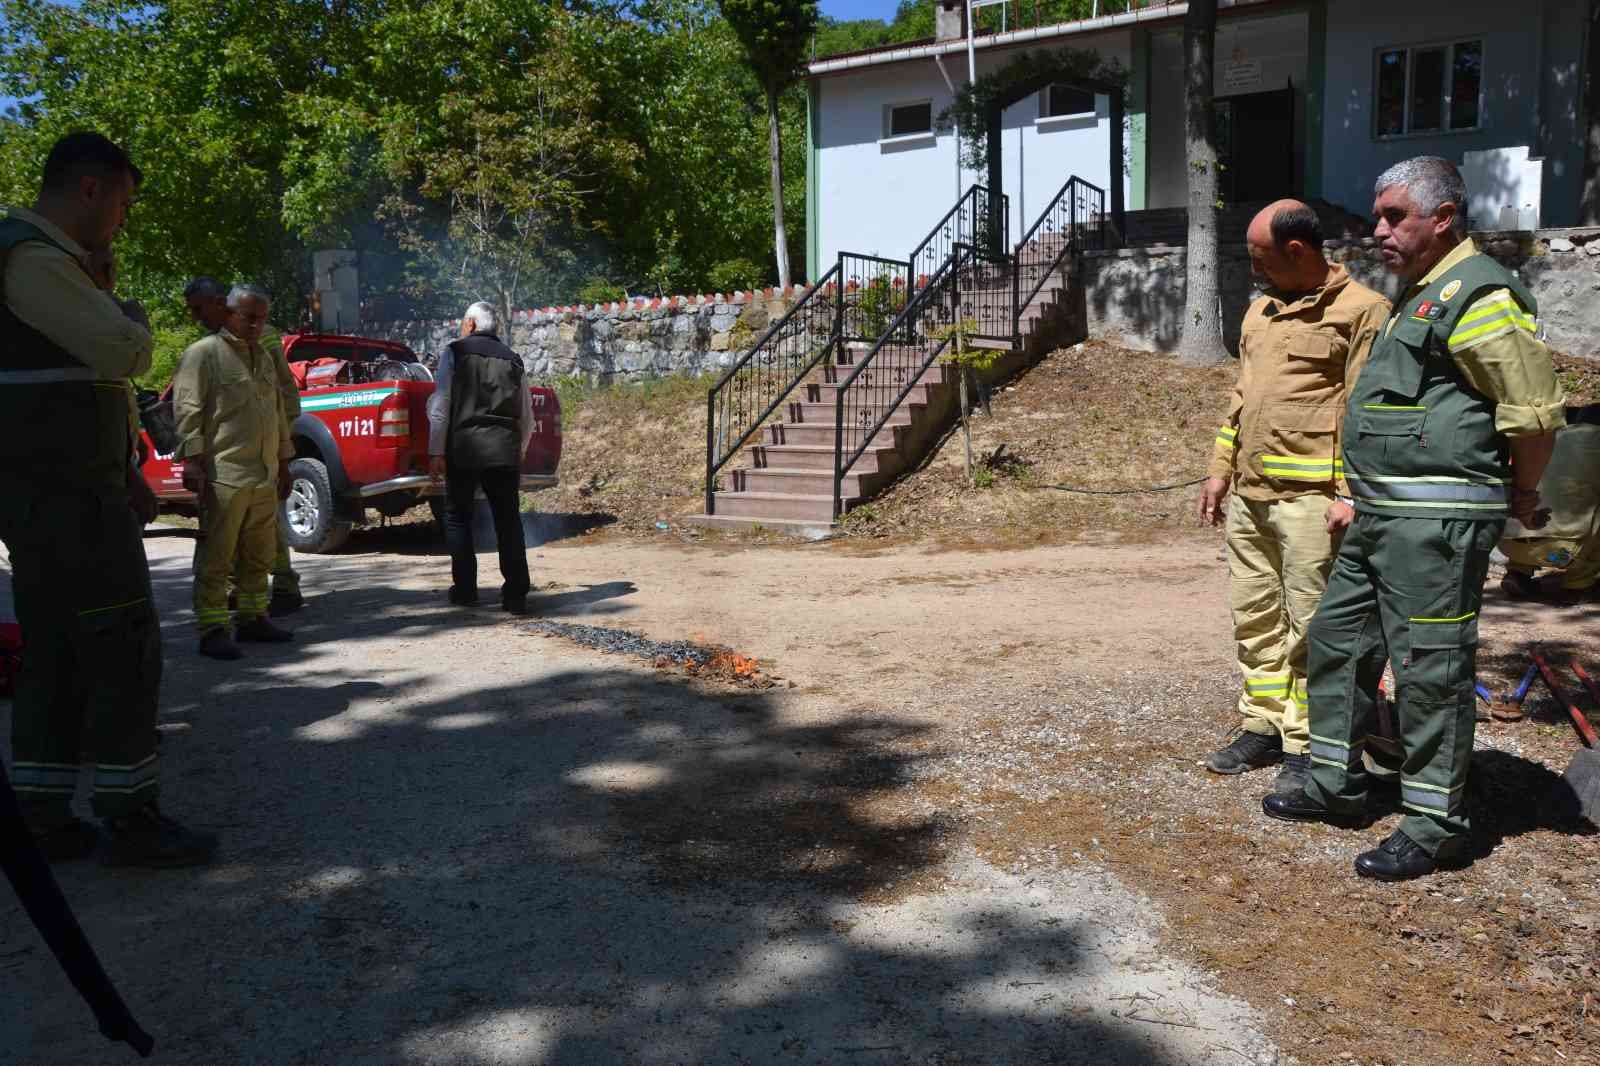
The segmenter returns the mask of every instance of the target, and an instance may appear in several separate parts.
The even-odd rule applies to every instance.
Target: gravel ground
[[[189,540],[170,531],[149,540],[168,649],[162,753],[167,808],[224,836],[220,862],[204,870],[143,873],[68,863],[56,871],[105,962],[169,1063],[1080,1063],[1282,1063],[1254,1008],[1165,946],[1161,912],[1102,863],[1070,861],[1022,874],[1002,868],[969,845],[966,826],[919,794],[913,747],[940,736],[927,715],[862,712],[858,701],[900,687],[884,679],[839,698],[808,674],[799,688],[757,691],[717,684],[528,632],[524,622],[446,606],[447,565],[408,541],[402,558],[368,536],[352,555],[300,559],[311,606],[292,619],[298,640],[227,666],[195,657],[187,608]],[[680,610],[689,576],[719,569],[713,556],[543,551],[533,561],[549,581],[533,597],[542,622],[587,626],[560,632],[653,656],[664,648],[774,648],[774,630],[738,635],[716,632],[753,591],[711,580],[694,615],[662,629],[656,612]],[[0,905],[0,969],[13,993],[0,998],[0,1058],[18,1063],[115,1063],[128,1057],[102,1040],[14,903]],[[850,673],[874,663],[828,651]],[[937,584],[908,584],[906,600],[937,591]],[[605,573],[578,577],[580,557]],[[783,566],[814,562],[775,550]]]

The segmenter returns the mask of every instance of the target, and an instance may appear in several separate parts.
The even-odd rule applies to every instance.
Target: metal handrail
[[[1104,190],[1073,174],[1050,201],[1014,249],[1013,260],[1014,287],[1013,316],[1019,335],[1023,312],[1069,254],[1082,250],[1089,245],[1099,248],[1104,246]],[[1035,241],[1043,227],[1052,223],[1060,226],[1063,200],[1068,206],[1062,246],[1045,263],[1025,263],[1025,253],[1030,243]],[[1037,278],[1024,298],[1020,291],[1020,278],[1025,268],[1037,271]],[[1088,231],[1091,221],[1079,217],[1080,202],[1086,207],[1092,202],[1098,205],[1091,212],[1095,229],[1091,240]]]
[[[765,332],[757,342],[725,372],[707,394],[707,414],[706,514],[714,514],[716,474],[760,429],[791,392],[839,342],[838,316],[837,308],[826,309],[832,323],[827,340],[802,363],[797,364],[782,387],[771,390],[773,398],[759,416],[749,421],[734,444],[723,448],[719,456],[717,447],[718,402],[727,386],[802,313],[811,313],[813,299],[820,303],[831,292],[841,293],[840,265],[836,264],[819,279],[796,304]]]
[[[974,254],[970,245],[959,244],[940,268],[914,296],[886,332],[838,386],[835,396],[835,466],[833,484],[833,512],[836,520],[842,514],[842,482],[844,477],[888,422],[927,369],[950,342],[949,338],[931,345],[916,372],[906,374],[905,382],[891,403],[884,405],[876,422],[862,434],[861,440],[847,458],[844,454],[846,397],[859,378],[872,367],[880,352],[897,337],[904,338],[903,343],[912,344],[918,332],[909,324],[933,302],[946,282],[952,283],[952,293],[957,295],[952,307],[952,314],[959,314],[959,273],[962,257]]]
[[[988,190],[986,186],[975,184],[967,189],[948,212],[933,226],[921,242],[914,247],[907,260],[914,270],[915,261],[926,248],[939,234],[946,225],[963,207],[969,199],[973,199],[980,191],[987,196]]]

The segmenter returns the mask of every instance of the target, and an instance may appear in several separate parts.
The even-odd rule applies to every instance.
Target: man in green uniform
[[[277,526],[276,550],[271,573],[271,594],[268,610],[269,616],[276,617],[293,613],[303,606],[299,575],[293,568],[285,521],[280,508]],[[185,303],[194,322],[211,334],[228,325],[227,290],[214,278],[202,275],[192,278],[184,289]],[[287,417],[291,425],[300,413],[299,391],[291,375],[279,380]],[[230,607],[236,601],[238,578],[237,560],[230,576]]]
[[[1393,166],[1376,181],[1375,232],[1387,268],[1407,282],[1348,402],[1343,455],[1356,512],[1308,634],[1311,773],[1304,790],[1267,796],[1263,810],[1272,817],[1359,826],[1367,821],[1363,748],[1375,725],[1375,693],[1387,658],[1395,667],[1401,747],[1401,800],[1406,813],[1395,833],[1356,859],[1357,874],[1389,881],[1421,876],[1459,859],[1469,826],[1465,789],[1475,727],[1475,663],[1479,607],[1489,558],[1509,515],[1535,529],[1544,523],[1537,487],[1564,419],[1563,397],[1546,348],[1537,338],[1536,302],[1517,277],[1477,250],[1461,231],[1467,193],[1457,168],[1444,158],[1421,157]]]
[[[267,293],[251,286],[235,286],[228,295],[229,324],[186,349],[174,380],[174,410],[181,443],[175,457],[183,462],[182,483],[200,499],[201,531],[194,558],[194,604],[200,636],[200,654],[229,661],[242,657],[235,641],[278,643],[292,640],[292,634],[268,621],[267,576],[272,564],[278,505],[288,485],[287,464],[293,453],[283,399],[287,366],[258,343],[271,309]],[[238,557],[237,622],[230,638],[227,580]]]
[[[137,427],[129,379],[149,369],[153,341],[142,311],[103,292],[87,269],[89,254],[108,247],[125,222],[142,175],[119,147],[96,133],[71,133],[56,143],[46,159],[41,190],[33,210],[10,208],[0,226],[0,499],[0,533],[11,559],[16,612],[27,645],[13,709],[13,783],[26,819],[46,854],[57,860],[87,856],[99,844],[101,861],[111,865],[177,866],[203,862],[215,851],[215,836],[186,829],[159,810],[156,716],[163,657],[140,526],[154,517],[155,501],[132,460]],[[103,819],[103,835],[72,814],[71,802],[83,752],[94,757],[93,811]]]

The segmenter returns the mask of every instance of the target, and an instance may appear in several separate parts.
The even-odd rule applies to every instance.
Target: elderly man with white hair
[[[520,356],[498,338],[498,317],[493,306],[481,301],[469,305],[461,321],[460,336],[441,353],[435,372],[435,390],[428,403],[430,469],[434,480],[445,479],[447,542],[453,562],[449,602],[466,607],[478,603],[477,564],[472,526],[475,493],[481,488],[492,512],[502,578],[501,607],[512,614],[525,614],[530,583],[519,504],[520,470],[533,430],[532,404]]]
[[[1343,468],[1356,511],[1307,634],[1311,771],[1303,789],[1265,798],[1264,813],[1277,818],[1362,826],[1369,820],[1363,752],[1375,728],[1375,693],[1387,659],[1395,669],[1401,754],[1400,797],[1405,813],[1392,835],[1354,861],[1357,874],[1382,880],[1407,880],[1465,860],[1470,828],[1466,784],[1475,730],[1475,663],[1479,608],[1490,554],[1509,516],[1531,529],[1546,524],[1537,488],[1564,418],[1563,395],[1538,328],[1536,299],[1514,274],[1477,250],[1465,234],[1466,189],[1456,166],[1441,157],[1420,157],[1393,165],[1375,182],[1375,235],[1386,266],[1404,285],[1349,398],[1344,421]]]
[[[293,634],[268,621],[268,574],[274,562],[278,503],[288,492],[287,462],[294,456],[284,395],[295,388],[283,357],[265,351],[259,342],[270,312],[270,296],[253,285],[235,285],[227,295],[228,323],[186,349],[174,379],[174,409],[181,443],[177,451],[184,485],[198,497],[201,522],[194,560],[194,607],[200,634],[199,653],[216,659],[235,660],[243,655],[234,641],[273,643],[290,642]],[[229,634],[228,577],[237,556],[238,592],[233,634]]]

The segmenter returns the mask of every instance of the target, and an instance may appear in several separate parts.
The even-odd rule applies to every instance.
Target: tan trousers
[[[1286,754],[1305,753],[1309,744],[1306,689],[1307,667],[1306,629],[1321,600],[1339,541],[1327,533],[1324,515],[1332,499],[1326,495],[1312,494],[1281,501],[1259,503],[1234,496],[1228,500],[1226,542],[1230,579],[1230,602],[1239,666],[1245,682],[1237,705],[1246,730],[1266,735],[1279,735]]]
[[[1510,539],[1502,540],[1499,546],[1508,559],[1511,569],[1519,570],[1531,576],[1540,568],[1562,571],[1561,587],[1570,590],[1585,590],[1595,585],[1600,579],[1600,532],[1586,540],[1553,538]]]
[[[271,590],[273,594],[288,593],[298,593],[300,588],[299,576],[293,568],[291,551],[287,537],[286,521],[280,508],[277,513],[276,525],[276,549],[271,571]],[[237,562],[229,580],[230,591],[236,591],[238,580]]]
[[[223,628],[229,624],[228,593],[229,576],[237,557],[237,613],[240,623],[266,615],[268,602],[268,573],[274,563],[278,500],[274,486],[238,487],[217,484],[208,486],[201,508],[200,533],[194,556],[194,608],[200,632]]]

